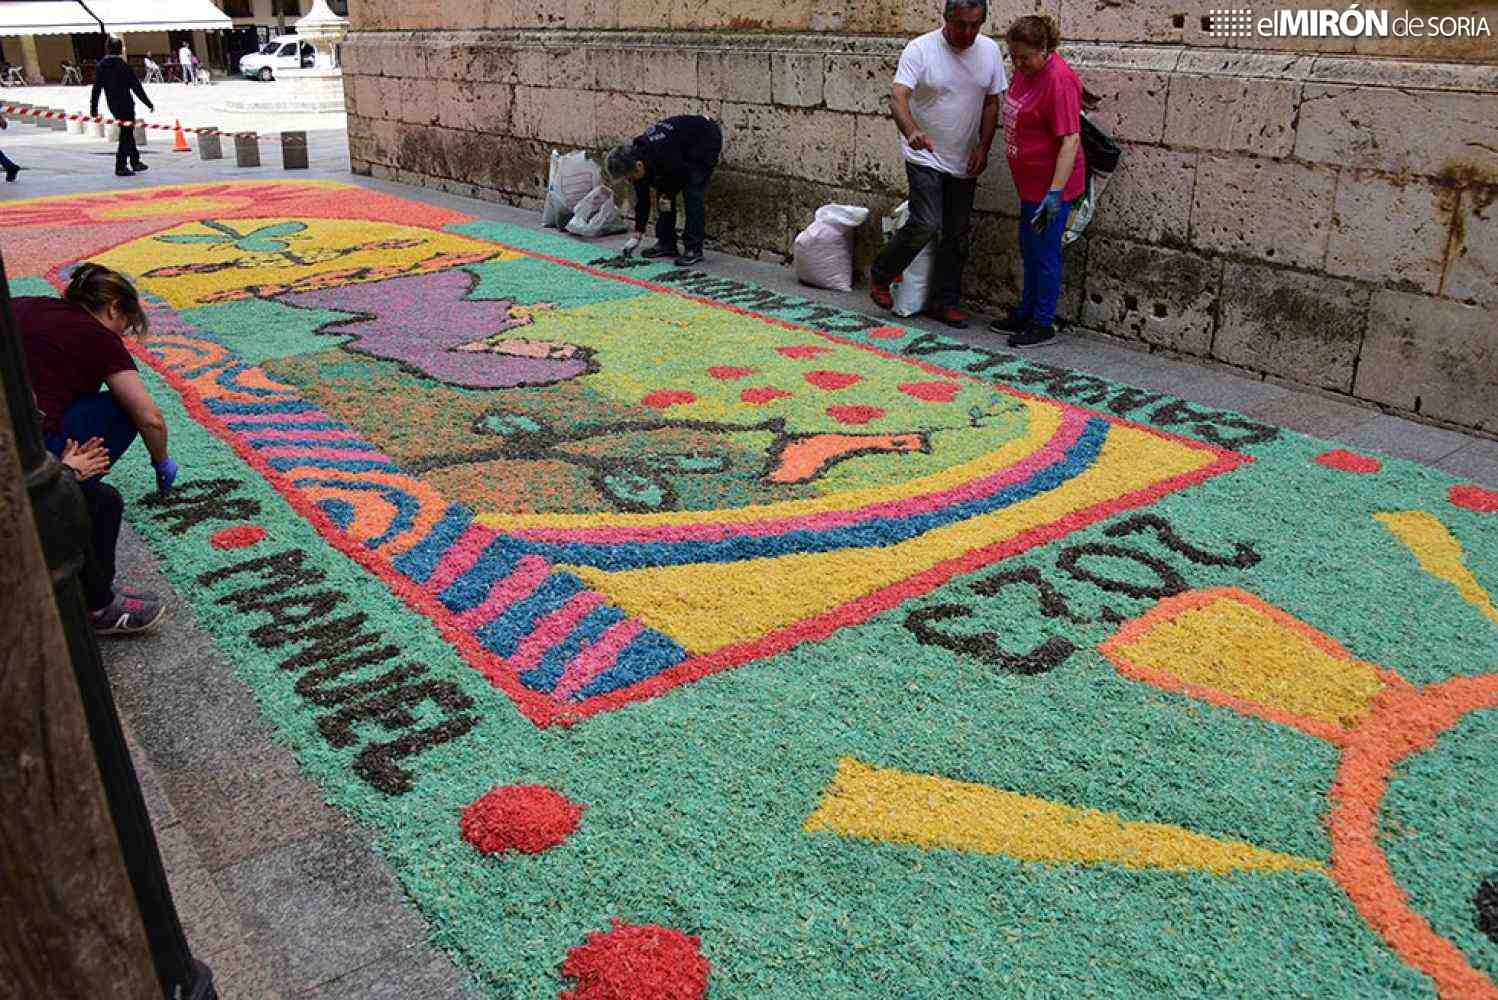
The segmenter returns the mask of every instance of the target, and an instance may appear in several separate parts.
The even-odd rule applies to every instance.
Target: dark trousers
[[[707,185],[721,155],[722,137],[721,128],[713,122],[708,137],[687,165],[687,181],[681,192],[685,207],[685,227],[681,237],[687,251],[701,251],[705,238],[705,193]],[[676,204],[673,196],[668,203],[663,201],[657,216],[655,233],[658,241],[664,246],[676,246]]]
[[[1022,297],[1016,315],[1038,326],[1052,326],[1060,294],[1062,273],[1062,237],[1065,231],[1072,203],[1063,201],[1061,209],[1044,232],[1036,233],[1030,225],[1041,203],[1022,201],[1019,228],[1019,239],[1024,273]]]
[[[888,284],[904,272],[911,262],[932,240],[936,240],[933,281],[927,308],[933,310],[954,307],[960,304],[962,275],[968,251],[971,217],[977,182],[977,178],[962,178],[907,161],[906,168],[909,190],[909,217],[872,264],[871,278],[878,283]]]
[[[80,397],[61,416],[62,431],[45,435],[44,443],[49,451],[60,457],[67,440],[71,438],[81,444],[94,437],[102,437],[112,465],[117,462],[134,440],[138,433],[134,424],[109,391],[103,391]]]
[[[90,530],[89,545],[84,554],[84,560],[80,575],[89,611],[94,612],[103,608],[113,601],[116,547],[123,513],[123,498],[114,488],[95,477],[78,481],[89,517]]]
[[[133,127],[120,126],[118,143],[116,155],[116,170],[122,170],[141,162],[141,157],[135,139]],[[133,114],[128,117],[133,120]]]
[[[10,170],[16,166],[1,150],[0,153],[0,169]]]

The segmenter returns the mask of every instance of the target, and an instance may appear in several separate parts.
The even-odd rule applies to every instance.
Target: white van
[[[244,77],[268,82],[272,80],[276,69],[290,69],[312,66],[314,58],[314,46],[295,35],[275,36],[257,52],[247,54],[240,59],[239,70]]]

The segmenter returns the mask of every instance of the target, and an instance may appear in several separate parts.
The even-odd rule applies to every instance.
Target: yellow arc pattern
[[[1168,824],[1124,820],[1114,813],[1074,807],[979,784],[869,765],[845,756],[819,807],[807,817],[803,828],[808,832],[826,831],[846,836],[979,853],[1008,855],[1019,860],[1052,863],[1115,864],[1127,867],[1222,873],[1233,871],[1326,871],[1322,862],[1262,849],[1244,842],[1214,838]]]
[[[1412,552],[1423,570],[1455,587],[1462,598],[1482,612],[1490,620],[1498,624],[1498,613],[1488,592],[1464,564],[1462,546],[1441,521],[1428,512],[1415,510],[1372,515]]]

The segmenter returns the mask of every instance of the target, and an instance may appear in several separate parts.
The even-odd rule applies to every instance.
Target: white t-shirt
[[[983,102],[987,95],[1000,95],[1008,86],[999,47],[992,38],[980,35],[968,49],[958,52],[949,45],[939,29],[913,39],[904,47],[894,82],[912,89],[909,105],[916,123],[932,142],[934,150],[913,150],[902,140],[905,160],[961,177],[967,176],[967,161],[979,138]]]
[[[184,69],[188,71],[192,70],[192,53],[190,48],[184,45],[178,52],[179,62]]]

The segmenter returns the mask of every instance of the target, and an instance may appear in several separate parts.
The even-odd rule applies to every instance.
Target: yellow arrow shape
[[[1124,820],[1115,813],[1074,807],[985,785],[869,765],[845,756],[819,807],[808,816],[803,827],[807,832],[825,831],[872,840],[902,842],[922,847],[1011,856],[1020,860],[1055,863],[1115,864],[1127,867],[1222,873],[1233,871],[1326,871],[1323,862],[1262,849],[1244,842],[1214,838],[1168,824]]]

